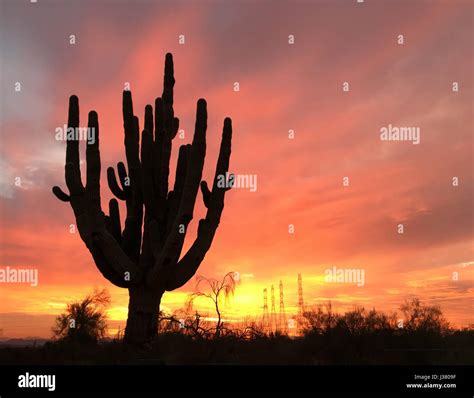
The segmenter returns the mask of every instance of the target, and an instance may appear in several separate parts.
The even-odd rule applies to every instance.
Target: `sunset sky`
[[[108,287],[113,300],[109,313],[112,329],[126,324],[128,290],[116,288],[101,276],[79,235],[68,232],[75,220],[69,204],[58,201],[50,191],[55,184],[64,188],[65,142],[55,141],[55,129],[67,122],[68,96],[77,94],[84,127],[88,110],[98,111],[101,132],[102,206],[104,210],[111,195],[106,183],[106,168],[124,159],[121,101],[125,82],[129,82],[141,127],[144,107],[161,94],[165,53],[173,52],[175,68],[175,112],[186,139],[175,138],[170,177],[174,177],[177,147],[192,140],[197,99],[206,98],[208,106],[207,154],[203,178],[210,182],[214,173],[224,117],[233,119],[232,173],[257,175],[257,190],[235,189],[228,192],[219,230],[198,274],[218,278],[230,271],[239,271],[242,280],[224,312],[229,319],[262,314],[262,290],[283,281],[287,312],[297,312],[297,274],[302,273],[305,304],[311,306],[330,301],[339,312],[357,305],[395,312],[404,300],[415,295],[430,304],[440,305],[449,321],[459,327],[474,323],[473,158],[473,17],[471,1],[278,1],[133,1],[57,1],[0,0],[0,72],[2,95],[0,107],[0,267],[35,268],[39,273],[39,286],[0,283],[0,337],[50,336],[53,319],[71,301],[89,294],[94,287]],[[380,141],[380,129],[387,125],[420,127],[421,143]],[[323,279],[326,268],[363,268],[366,284],[328,283]],[[161,308],[170,312],[181,308],[197,282],[193,279],[178,291],[165,293]],[[185,249],[191,244],[205,209],[199,196]],[[397,233],[398,224],[404,225],[404,234]],[[295,130],[294,140],[287,137],[290,129]],[[70,44],[70,34],[76,35],[76,44]],[[343,82],[349,82],[349,92],[343,91]],[[178,43],[180,34],[185,36],[185,45]],[[343,186],[343,177],[349,177],[349,186]],[[16,82],[21,83],[21,91],[14,91]],[[241,91],[234,91],[234,83],[238,81]],[[294,44],[289,44],[288,35],[294,35]],[[458,177],[459,186],[453,186],[453,177]],[[453,81],[458,83],[459,91],[453,91]]]

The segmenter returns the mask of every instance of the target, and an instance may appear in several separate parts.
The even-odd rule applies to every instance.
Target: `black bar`
[[[49,396],[64,392],[72,393],[135,392],[188,392],[207,391],[240,392],[258,391],[265,392],[364,392],[371,393],[380,392],[401,393],[405,396],[473,396],[465,393],[474,391],[473,376],[474,366],[247,366],[231,365],[173,366],[154,365],[78,366],[0,366],[0,398],[7,398],[11,396],[27,396],[40,393]],[[55,375],[55,390],[49,392],[47,388],[19,388],[19,375],[26,375],[27,371],[29,375]],[[455,384],[455,387],[429,388],[427,383],[434,384]],[[407,384],[425,384],[426,388],[407,388]],[[446,375],[450,378],[440,378]]]

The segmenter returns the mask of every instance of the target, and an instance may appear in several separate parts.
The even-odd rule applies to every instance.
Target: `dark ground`
[[[67,342],[49,342],[42,346],[18,347],[0,345],[0,365],[10,365],[33,364],[44,365],[75,364],[79,365],[112,364],[237,364],[320,365],[335,364],[398,365],[402,364],[433,365],[474,365],[474,331],[459,331],[446,335],[413,332],[409,333],[399,333],[387,331],[382,331],[359,335],[344,333],[309,334],[301,338],[289,338],[285,336],[257,337],[250,339],[240,339],[232,336],[213,339],[200,339],[177,333],[168,333],[161,335],[152,343],[140,349],[122,345],[122,341],[113,341],[103,342],[96,345]]]

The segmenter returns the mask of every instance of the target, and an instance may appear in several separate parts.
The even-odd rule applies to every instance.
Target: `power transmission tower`
[[[301,274],[298,274],[298,306],[297,327],[297,334],[301,334],[303,330],[304,314],[305,310],[304,308],[303,289],[302,282],[302,278]]]
[[[269,332],[268,331],[269,316],[268,313],[267,294],[267,289],[265,288],[264,287],[263,292],[264,305],[263,308],[263,319],[262,326],[265,333]]]
[[[275,304],[274,287],[275,286],[271,285],[271,331],[274,332],[275,332],[277,328],[276,321],[276,313]]]
[[[286,316],[284,303],[283,284],[281,280],[280,281],[279,286],[280,300],[280,304],[279,311],[280,309],[279,318],[279,330],[283,332],[283,333],[287,333],[288,332],[288,328]]]
[[[304,312],[304,302],[303,295],[302,278],[301,274],[298,274],[298,294],[299,298],[298,307],[298,315],[300,315],[302,316]]]

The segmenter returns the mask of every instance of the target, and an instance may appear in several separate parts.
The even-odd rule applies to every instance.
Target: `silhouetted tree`
[[[59,340],[72,341],[83,343],[96,343],[98,339],[104,337],[107,330],[105,309],[110,303],[110,297],[107,289],[96,290],[91,294],[85,297],[83,300],[67,304],[66,312],[60,315],[56,319],[56,323],[53,329],[54,337]]]
[[[301,320],[299,321],[303,323],[302,327],[303,333],[316,333],[320,334],[325,333],[335,327],[338,320],[340,316],[333,312],[331,302],[329,301],[323,306],[319,305],[304,312]]]
[[[210,338],[214,329],[209,321],[203,320],[201,315],[197,311],[191,314],[189,310],[191,309],[188,303],[188,308],[185,310],[179,310],[170,315],[160,312],[159,323],[159,330],[160,334],[167,333],[182,333],[197,338]]]
[[[213,303],[217,317],[217,321],[215,331],[215,337],[219,337],[221,334],[223,326],[221,310],[220,306],[224,300],[227,300],[229,296],[233,295],[237,281],[234,279],[235,272],[229,272],[220,280],[198,276],[197,279],[196,291],[188,296],[188,305],[192,305],[195,299],[200,298],[204,298],[209,300]]]
[[[342,332],[346,332],[352,335],[360,335],[369,334],[378,331],[390,331],[400,330],[406,332],[416,332],[425,333],[430,332],[443,333],[449,330],[449,324],[444,317],[439,306],[432,306],[423,304],[418,298],[414,298],[406,301],[401,307],[404,319],[402,327],[398,325],[396,313],[388,315],[373,309],[369,311],[362,307],[356,307],[352,310],[341,314],[334,313],[330,302],[323,306],[317,306],[306,311],[303,316],[305,322],[304,333],[328,334],[326,333],[336,330]]]
[[[403,329],[407,331],[444,333],[449,330],[449,324],[444,317],[442,312],[439,306],[432,306],[423,304],[417,297],[410,300],[406,300],[404,304],[401,306],[401,310],[404,316]]]
[[[100,179],[99,128],[97,112],[91,111],[88,116],[88,127],[95,130],[95,140],[88,141],[86,153],[87,167],[86,186],[82,184],[79,157],[79,143],[77,137],[67,137],[65,177],[69,195],[56,186],[52,192],[61,200],[71,204],[81,238],[89,250],[100,272],[113,284],[129,290],[129,309],[124,341],[140,344],[156,335],[160,302],[164,292],[174,290],[185,284],[195,273],[211,245],[223,211],[225,193],[229,185],[220,183],[227,175],[231,150],[232,127],[230,118],[225,118],[219,155],[212,190],[208,188],[206,181],[201,181],[206,149],[207,112],[205,99],[197,101],[196,125],[192,144],[180,146],[173,191],[168,189],[169,166],[173,139],[177,135],[179,120],[174,116],[173,103],[174,72],[172,55],[167,53],[165,62],[164,85],[162,97],[156,99],[154,108],[150,105],[145,106],[144,127],[139,143],[139,118],[134,114],[131,91],[123,91],[124,140],[128,171],[122,161],[117,164],[119,186],[114,169],[109,167],[107,171],[108,185],[115,196],[126,203],[125,227],[122,231],[117,199],[110,199],[108,216],[102,213],[100,195]],[[199,186],[207,209],[206,217],[199,221],[197,237],[186,254],[180,257],[188,225],[192,219]],[[73,95],[69,101],[68,128],[79,128],[79,99]]]

